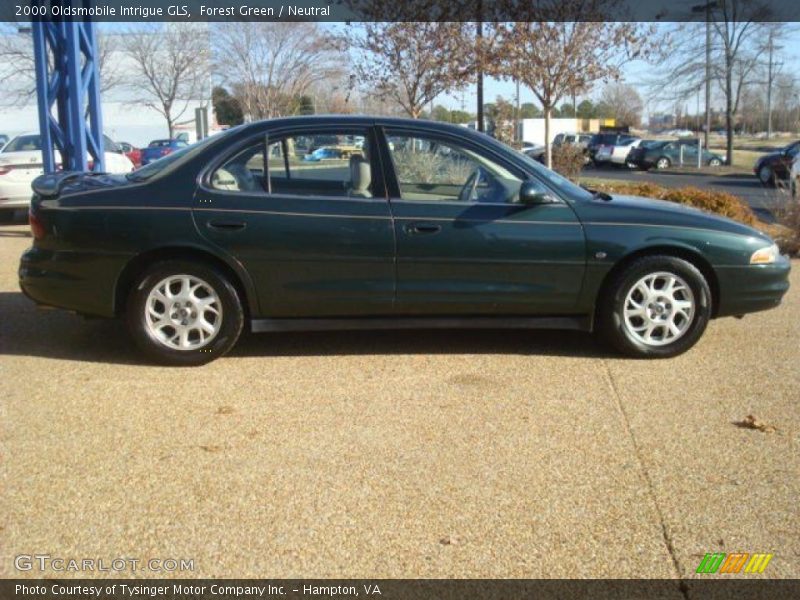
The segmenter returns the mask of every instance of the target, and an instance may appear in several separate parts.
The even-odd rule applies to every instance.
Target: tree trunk
[[[168,132],[168,138],[173,140],[174,136],[174,124],[171,118],[167,116]]]
[[[551,106],[544,106],[545,130],[544,140],[545,148],[545,157],[546,161],[545,163],[548,168],[552,168],[552,149],[549,142],[550,134]]]
[[[733,138],[734,134],[733,111],[733,90],[732,79],[733,61],[729,59],[726,62],[726,154],[726,165],[733,165]]]

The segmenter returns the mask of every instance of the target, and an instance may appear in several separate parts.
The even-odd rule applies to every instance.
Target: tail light
[[[44,238],[46,233],[45,227],[37,216],[33,212],[29,211],[29,223],[32,235],[35,239],[40,240]]]
[[[12,169],[12,167],[4,166],[5,167],[0,167],[0,176],[8,174]]]

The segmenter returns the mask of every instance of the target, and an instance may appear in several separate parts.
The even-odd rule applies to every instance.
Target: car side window
[[[211,188],[225,191],[318,197],[323,196],[366,198],[373,198],[372,172],[367,131],[318,134],[293,134],[269,139],[266,149],[263,141],[253,144],[230,158],[214,171],[210,179]]]
[[[422,135],[394,134],[388,130],[389,148],[402,200],[424,201],[492,203],[514,202],[518,196],[522,180],[501,165],[470,149],[449,141],[442,141]]]
[[[359,129],[320,133],[312,131],[294,134],[270,139],[268,150],[269,190],[274,194],[284,194],[304,196],[327,196],[361,198],[373,198],[373,178],[369,138],[366,131]]]
[[[210,179],[211,187],[218,190],[248,193],[261,192],[267,191],[264,185],[264,142],[261,141],[239,152],[214,171]]]

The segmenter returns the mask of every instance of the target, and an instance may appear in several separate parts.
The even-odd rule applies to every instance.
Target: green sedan
[[[35,302],[93,316],[125,318],[134,341],[156,362],[177,365],[199,365],[229,352],[245,327],[255,332],[307,330],[409,328],[557,328],[596,331],[619,351],[638,357],[671,357],[693,347],[711,319],[777,307],[787,290],[790,265],[767,236],[741,223],[668,202],[594,193],[576,185],[489,137],[458,127],[429,122],[371,117],[298,117],[247,124],[212,137],[126,175],[69,172],[41,176],[35,182],[30,212],[33,246],[22,255],[19,273],[21,289]],[[365,140],[351,155],[319,161],[304,161],[307,140],[320,136],[343,143],[356,138]]]

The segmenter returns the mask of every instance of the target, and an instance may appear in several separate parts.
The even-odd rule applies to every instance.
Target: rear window
[[[33,151],[41,151],[41,139],[40,135],[25,135],[23,136],[19,136],[10,141],[2,150],[4,152]]]

